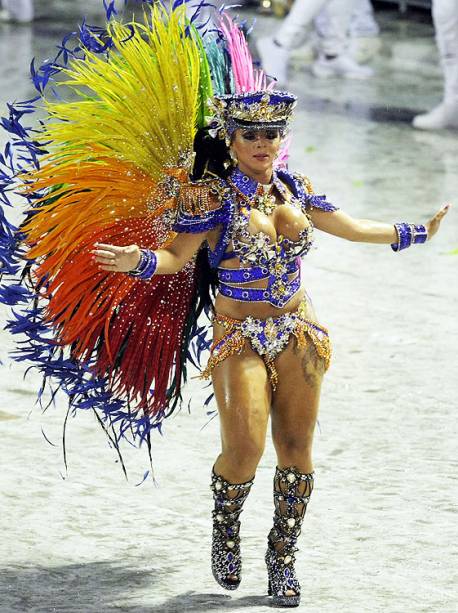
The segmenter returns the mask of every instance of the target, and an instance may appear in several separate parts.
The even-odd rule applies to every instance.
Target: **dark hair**
[[[194,141],[195,158],[190,180],[195,181],[201,179],[207,171],[223,179],[227,178],[232,170],[229,151],[224,140],[212,137],[209,133],[209,127],[204,127],[197,131]],[[194,318],[196,322],[203,310],[209,317],[213,309],[213,303],[216,292],[217,282],[217,271],[210,267],[206,250],[201,248],[197,255],[196,265],[198,270],[196,291],[194,303]]]
[[[205,127],[198,130],[195,137],[194,142],[195,159],[191,179],[196,180],[201,179],[205,172],[209,172],[218,176],[224,179],[228,177],[232,169],[231,164],[231,159],[229,154],[229,150],[224,140],[217,137],[215,138],[209,134],[209,127]]]

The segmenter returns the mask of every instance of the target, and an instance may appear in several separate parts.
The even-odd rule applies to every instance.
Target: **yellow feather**
[[[59,88],[69,88],[78,99],[70,102],[47,101],[46,106],[51,119],[47,124],[45,136],[51,141],[51,160],[65,166],[67,157],[70,164],[75,163],[75,156],[83,161],[93,160],[93,147],[105,157],[132,163],[155,180],[160,180],[164,167],[178,165],[181,156],[191,155],[197,120],[200,65],[198,45],[192,36],[185,36],[186,20],[184,5],[169,13],[158,3],[145,17],[150,23],[132,22],[126,25],[114,21],[109,24],[109,32],[114,44],[107,57],[86,50],[86,61],[73,60],[62,73],[64,77],[58,84]]]

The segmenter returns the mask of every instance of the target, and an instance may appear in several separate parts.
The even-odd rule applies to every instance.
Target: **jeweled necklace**
[[[263,184],[259,184],[258,189],[251,203],[252,208],[256,209],[268,216],[272,214],[276,207],[276,200],[271,192],[272,184],[265,185]],[[258,193],[261,189],[263,193]]]
[[[271,193],[273,185],[282,193],[277,184],[275,173],[273,176],[273,181],[269,184],[264,184],[260,183],[246,175],[237,167],[226,181],[233,187],[238,195],[250,208],[254,208],[269,216],[275,209],[277,204],[274,196]]]

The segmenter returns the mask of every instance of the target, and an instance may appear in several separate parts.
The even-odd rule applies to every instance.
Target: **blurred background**
[[[317,94],[332,99],[333,104],[328,104],[328,112],[344,103],[349,113],[364,115],[369,119],[412,122],[416,116],[436,109],[435,115],[417,119],[417,128],[436,130],[456,127],[458,106],[457,48],[458,44],[458,7],[454,0],[435,0],[436,44],[430,2],[423,0],[404,1],[328,0],[246,0],[231,11],[247,21],[247,29],[255,24],[250,37],[251,50],[269,74],[279,79],[279,85],[297,90],[306,99],[309,108],[315,107]],[[0,13],[0,104],[10,98],[21,99],[32,93],[27,77],[31,57],[43,60],[54,51],[60,38],[85,16],[89,23],[99,24],[105,18],[101,0],[0,0],[3,8]],[[448,107],[437,114],[437,107],[444,101],[444,89],[448,95]],[[132,13],[140,2],[131,0],[124,10]],[[123,11],[125,2],[119,0],[116,5]]]

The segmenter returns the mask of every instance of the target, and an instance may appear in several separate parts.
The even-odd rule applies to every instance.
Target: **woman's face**
[[[230,148],[237,159],[237,163],[240,169],[247,174],[258,174],[265,173],[272,170],[273,163],[278,154],[281,142],[280,130],[274,128],[258,129],[243,128],[235,130]]]

